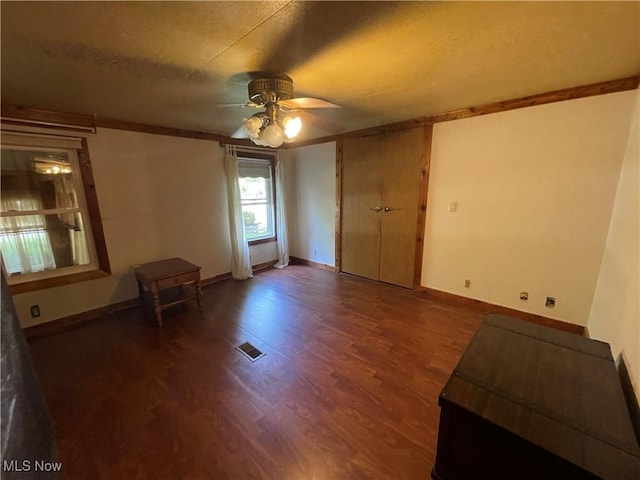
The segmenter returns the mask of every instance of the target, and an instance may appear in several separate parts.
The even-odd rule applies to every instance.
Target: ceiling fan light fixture
[[[260,135],[258,134],[263,124],[263,120],[257,116],[254,116],[248,119],[244,117],[243,122],[244,127],[247,132],[251,137]]]
[[[255,144],[259,146],[268,146],[259,135],[257,136],[250,136],[251,141]]]
[[[273,148],[277,148],[284,142],[285,138],[285,134],[282,128],[278,125],[274,123],[266,127],[261,133],[259,138],[263,141],[269,146]]]
[[[292,141],[300,132],[302,128],[302,122],[300,117],[285,117],[283,121],[284,131],[285,137],[285,141]]]
[[[233,138],[248,138],[257,145],[277,148],[285,142],[289,143],[294,141],[302,129],[302,122],[300,117],[291,115],[284,116],[285,114],[301,108],[339,108],[339,106],[322,99],[311,97],[294,97],[293,80],[286,74],[267,74],[263,77],[257,78],[248,83],[248,91],[250,103],[244,106],[264,107],[265,111],[255,114],[252,118],[243,118],[243,126],[232,135]]]
[[[277,113],[275,110],[271,112],[272,119],[266,112],[261,112],[249,118],[243,118],[243,126],[253,143],[260,146],[268,146],[273,148],[277,148],[285,142],[292,142],[300,132],[302,127],[302,123],[300,117],[285,117],[282,121],[276,117]]]

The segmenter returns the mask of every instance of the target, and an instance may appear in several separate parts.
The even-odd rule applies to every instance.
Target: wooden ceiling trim
[[[70,113],[62,113],[38,108],[21,106],[14,105],[2,104],[1,110],[2,119],[6,118],[36,122],[41,122],[44,124],[57,124],[84,127],[94,127],[94,122],[92,116]]]
[[[118,120],[102,118],[97,118],[94,123],[96,127],[124,130],[152,134],[190,138],[208,140],[222,142],[226,142],[232,140],[228,136],[221,134],[173,128]]]
[[[312,139],[283,144],[280,148],[283,149],[289,149],[302,147],[331,142],[337,141],[343,138],[345,135],[333,135]]]
[[[432,124],[517,109],[575,99],[637,89],[640,83],[640,77],[634,76],[575,87],[509,100],[497,102],[455,110],[427,117],[421,117],[413,119],[359,130],[295,143],[287,145],[287,149],[335,141],[342,138],[374,135],[396,130],[408,129]]]
[[[412,119],[368,128],[343,134],[344,137],[357,137],[377,135],[399,130],[403,130],[425,126],[432,123],[431,117],[419,117]]]
[[[2,118],[7,118],[32,122],[42,122],[43,126],[50,124],[86,127],[98,127],[140,132],[144,133],[191,138],[231,143],[237,143],[231,137],[221,134],[173,128],[105,118],[99,118],[88,115],[60,112],[25,106],[2,104],[1,109]]]
[[[280,148],[295,148],[337,141],[344,138],[382,134],[387,132],[425,126],[430,124],[454,120],[563,101],[636,89],[640,82],[640,77],[633,76],[598,83],[575,87],[519,98],[459,109],[431,116],[426,116],[334,135],[287,144]],[[223,134],[180,129],[91,116],[73,113],[65,113],[25,106],[2,104],[1,108],[3,117],[48,123],[85,127],[100,127],[171,136],[209,140],[227,144],[252,145],[248,140],[233,139]]]
[[[432,123],[431,117],[420,117],[412,119],[373,127],[370,127],[345,133],[334,135],[287,144],[284,148],[295,148],[340,140],[345,138],[371,136],[396,131],[426,126]]]
[[[460,119],[517,109],[575,99],[618,92],[623,91],[632,90],[638,87],[640,77],[635,76],[619,79],[543,93],[515,99],[455,110],[448,112],[432,116],[431,121],[435,123]]]

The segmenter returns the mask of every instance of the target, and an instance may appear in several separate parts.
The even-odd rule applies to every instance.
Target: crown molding
[[[131,131],[169,136],[173,136],[208,140],[229,143],[243,143],[223,134],[181,129],[106,118],[67,112],[58,112],[29,106],[2,104],[1,109],[2,118],[12,121],[24,121],[34,125],[39,122],[44,126],[52,124],[59,126],[94,128],[98,127]]]
[[[377,135],[392,131],[420,127],[425,125],[466,118],[557,102],[636,89],[640,83],[640,76],[634,76],[569,88],[508,100],[496,102],[454,110],[430,116],[420,117],[404,121],[367,128],[342,134],[329,136],[290,144],[286,148],[294,148],[335,141],[341,138]]]
[[[636,89],[640,82],[639,75],[574,87],[513,99],[464,108],[429,116],[420,117],[404,121],[367,128],[283,145],[282,149],[289,149],[336,141],[342,138],[375,135],[391,131],[407,129],[424,126],[430,124],[454,120],[563,101]],[[98,127],[125,130],[153,134],[209,140],[227,144],[250,146],[254,145],[248,140],[234,139],[224,134],[189,130],[146,124],[73,113],[63,113],[34,107],[6,104],[1,105],[1,117],[16,120],[83,127]]]
[[[639,84],[640,77],[635,76],[564,89],[514,99],[454,110],[429,117],[432,123],[436,123],[507,111],[563,101],[636,89]]]

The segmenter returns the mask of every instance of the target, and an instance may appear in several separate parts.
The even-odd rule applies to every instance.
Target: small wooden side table
[[[197,300],[200,313],[202,313],[202,291],[200,277],[200,267],[178,257],[139,265],[132,267],[135,273],[141,302],[144,307],[145,300],[144,296],[145,288],[149,291],[152,297],[157,325],[162,327],[162,310],[187,302],[193,298]],[[173,300],[162,304],[160,297],[160,291],[181,286],[181,297],[177,300]],[[191,284],[195,286],[193,294],[189,295],[184,292],[182,286]]]

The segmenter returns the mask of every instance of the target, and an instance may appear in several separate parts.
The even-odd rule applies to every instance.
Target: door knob
[[[387,212],[391,211],[390,210],[390,208],[388,207],[384,207],[384,211]]]
[[[370,208],[371,212],[372,211],[380,212],[381,211],[381,207],[377,206],[378,207]]]

